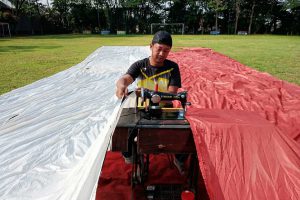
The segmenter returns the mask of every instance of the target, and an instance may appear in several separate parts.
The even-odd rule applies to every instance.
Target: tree
[[[235,12],[236,10],[235,19],[235,27],[234,34],[237,34],[237,31],[239,18],[241,11],[241,5],[243,2],[243,0],[235,0]]]
[[[52,4],[53,8],[54,11],[58,13],[58,17],[60,18],[60,22],[62,26],[63,27],[65,28],[69,26],[68,17],[70,9],[71,0],[53,0]]]
[[[253,21],[254,10],[256,5],[256,0],[252,0],[252,4],[251,9],[250,19],[248,29],[248,34],[251,34],[251,30]]]
[[[19,16],[21,12],[20,12],[22,9],[25,2],[29,2],[26,0],[10,0],[10,2],[15,6],[15,10],[14,8],[15,13],[13,13],[17,16]]]
[[[47,30],[53,33],[64,33],[74,31],[81,31],[85,29],[95,30],[108,29],[113,33],[117,30],[126,30],[127,33],[150,33],[150,23],[174,22],[185,24],[185,31],[189,33],[204,33],[213,30],[236,34],[238,30],[243,30],[248,29],[248,34],[255,33],[299,34],[300,30],[300,0],[266,0],[262,1],[254,0],[156,0],[51,0],[51,8],[49,5],[50,0],[43,0],[44,3],[48,3],[48,8],[41,4],[41,0],[9,0],[15,7],[13,15],[16,19],[15,27],[25,27],[23,26],[17,26],[23,21],[28,30],[28,25],[31,22],[33,32],[38,33],[42,33]]]
[[[219,30],[218,25],[218,20],[219,14],[227,8],[226,3],[226,1],[222,0],[210,0],[208,5],[209,5],[210,8],[214,10],[215,14],[215,30],[217,31]]]
[[[298,0],[286,0],[283,2],[284,4],[285,9],[293,9],[299,7],[300,7],[300,1]]]

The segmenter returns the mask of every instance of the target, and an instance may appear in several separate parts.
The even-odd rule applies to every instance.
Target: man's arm
[[[126,74],[124,75],[117,81],[116,86],[117,87],[116,90],[116,95],[120,100],[123,96],[127,96],[128,92],[128,89],[127,89],[130,84],[134,81],[130,74]]]
[[[172,72],[171,70],[171,75],[169,84],[171,84],[168,87],[168,92],[173,94],[177,94],[178,90],[181,86],[181,77],[178,65],[177,63],[172,62],[173,68]]]

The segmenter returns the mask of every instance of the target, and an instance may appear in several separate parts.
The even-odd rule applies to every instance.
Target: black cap
[[[157,43],[167,45],[171,47],[172,47],[172,38],[170,34],[171,33],[169,33],[165,31],[160,31],[156,32],[153,38],[152,43],[153,44]]]

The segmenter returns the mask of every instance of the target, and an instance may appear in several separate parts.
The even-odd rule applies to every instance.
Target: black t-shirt
[[[181,80],[180,73],[178,65],[174,62],[170,60],[166,59],[163,66],[159,67],[151,66],[150,63],[149,58],[145,58],[136,62],[131,65],[126,74],[127,74],[131,75],[134,80],[138,78],[138,87],[141,87],[153,90],[155,89],[155,82],[159,83],[158,84],[158,90],[162,92],[167,92],[168,86],[174,86],[181,87]]]

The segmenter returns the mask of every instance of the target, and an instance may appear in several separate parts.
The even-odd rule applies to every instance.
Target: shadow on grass
[[[51,49],[56,49],[61,47],[63,46],[55,46],[0,46],[0,52],[17,52],[15,51],[22,52],[27,52],[38,51],[40,48],[40,50]]]

